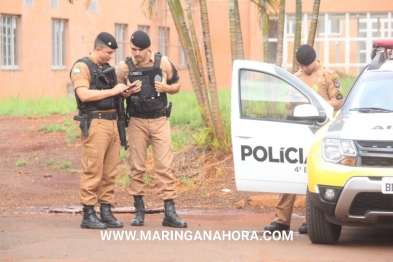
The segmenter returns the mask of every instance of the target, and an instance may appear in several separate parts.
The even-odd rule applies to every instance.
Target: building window
[[[168,29],[165,27],[159,27],[158,30],[158,52],[159,52],[163,55],[167,56],[167,43]]]
[[[66,48],[65,30],[66,20],[52,19],[52,68],[65,68],[66,64],[65,58]]]
[[[18,33],[19,29],[18,24],[18,17],[10,15],[1,15],[1,52],[2,56],[1,61],[2,68],[17,68],[19,64],[19,42]]]
[[[89,5],[88,8],[88,10],[89,12],[98,13],[98,2],[96,0],[92,0]]]
[[[287,35],[294,35],[295,31],[295,16],[289,15],[286,18],[286,29]]]
[[[138,28],[138,30],[144,31],[145,33],[149,35],[149,26],[147,26],[139,25]]]
[[[59,7],[59,0],[50,0],[50,8],[54,9],[58,9]]]
[[[30,6],[34,6],[34,0],[24,0],[25,5]]]
[[[118,44],[118,48],[115,53],[115,62],[117,65],[120,61],[124,61],[126,57],[126,37],[127,25],[125,24],[116,24],[115,27],[115,39],[116,39]]]
[[[321,16],[318,20],[318,26],[317,24],[318,29],[318,33],[321,34],[336,35],[340,35],[341,33],[341,21],[340,17],[337,17],[329,15],[328,15],[326,19],[326,14],[325,16]]]

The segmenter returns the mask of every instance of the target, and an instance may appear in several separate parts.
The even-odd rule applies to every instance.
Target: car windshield
[[[348,95],[343,111],[351,113],[384,113],[393,112],[393,72],[389,71],[383,72],[364,71],[364,73],[358,80],[353,87],[351,92]]]

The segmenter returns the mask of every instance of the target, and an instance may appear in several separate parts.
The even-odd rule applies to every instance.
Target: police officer
[[[316,60],[316,52],[310,45],[304,44],[299,46],[296,52],[296,58],[299,64],[299,69],[295,74],[297,77],[309,86],[330,104],[335,110],[339,110],[343,101],[343,95],[338,75],[335,71],[325,66],[318,60]],[[294,203],[296,198],[296,194],[281,194],[278,202],[275,208],[275,218],[273,222],[264,228],[265,231],[276,231],[289,230]],[[305,219],[299,229],[299,233],[303,234],[307,233],[307,225]],[[293,106],[286,104],[287,109],[292,109]]]
[[[187,224],[178,217],[176,213],[173,200],[177,197],[173,175],[171,170],[172,156],[170,125],[169,121],[170,105],[168,108],[167,94],[177,94],[180,89],[179,77],[176,69],[167,57],[153,52],[150,48],[150,37],[144,32],[138,30],[131,35],[131,50],[132,56],[120,63],[117,72],[118,82],[126,84],[132,88],[124,94],[127,102],[127,108],[130,118],[128,129],[128,138],[130,145],[128,150],[127,159],[131,169],[130,178],[129,193],[134,196],[135,216],[131,222],[132,226],[144,226],[145,208],[143,198],[145,194],[143,177],[145,173],[148,143],[152,146],[155,170],[158,181],[158,195],[164,201],[165,215],[161,225],[172,227],[186,228]],[[132,87],[132,85],[141,82],[142,86]]]
[[[110,67],[108,63],[114,55],[115,51],[118,47],[115,38],[107,32],[101,32],[96,38],[94,42],[94,50],[89,56],[78,60],[74,65],[70,72],[70,76],[75,91],[82,131],[81,138],[83,144],[82,163],[82,171],[80,179],[80,200],[83,205],[83,219],[81,225],[82,228],[104,229],[108,227],[115,228],[120,228],[124,225],[114,217],[111,210],[111,205],[114,204],[114,196],[116,168],[119,161],[120,141],[117,126],[116,102],[115,97],[127,88],[124,84],[118,84],[113,87],[109,86],[106,78],[101,71]],[[97,202],[100,204],[100,220],[96,214],[94,208]]]

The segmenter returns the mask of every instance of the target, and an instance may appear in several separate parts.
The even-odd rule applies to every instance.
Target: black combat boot
[[[107,225],[106,224],[101,222],[97,216],[93,205],[84,205],[83,208],[83,219],[81,224],[81,228],[100,229],[106,229],[107,227]]]
[[[131,222],[131,226],[143,226],[144,224],[144,218],[146,211],[143,200],[142,201],[142,196],[134,196],[134,197],[135,216]]]
[[[175,212],[174,201],[171,199],[164,201],[165,216],[163,220],[162,225],[165,226],[180,228],[185,228],[187,227],[187,223],[181,220],[177,215],[176,210]]]
[[[108,228],[122,228],[123,226],[122,222],[118,221],[113,215],[113,214],[111,210],[111,205],[102,203],[100,207],[100,217],[102,222],[106,224]]]
[[[264,231],[270,232],[271,233],[275,231],[286,231],[290,229],[290,227],[289,225],[285,225],[277,222],[275,221],[274,220],[271,224],[264,227]]]
[[[308,232],[307,224],[306,223],[302,223],[302,224],[299,228],[299,233],[302,234],[307,234]]]

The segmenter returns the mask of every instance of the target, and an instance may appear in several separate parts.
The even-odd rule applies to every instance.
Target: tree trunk
[[[197,73],[199,78],[199,84],[203,99],[203,105],[199,104],[199,105],[204,111],[202,115],[204,119],[205,126],[214,127],[213,117],[209,101],[204,73],[202,60],[199,46],[198,41],[196,34],[192,16],[191,8],[190,7],[189,0],[185,0],[186,8],[191,36],[193,44],[193,49],[195,53],[196,61],[196,68],[198,69]]]
[[[310,25],[310,29],[307,42],[308,45],[313,46],[314,44],[314,43],[316,32],[318,21],[319,12],[320,4],[320,0],[314,0],[313,11]]]
[[[244,49],[242,35],[241,22],[239,9],[239,5],[238,0],[235,0],[234,2],[235,4],[234,9],[235,15],[236,33],[236,47],[237,59],[245,59],[244,53]]]
[[[295,18],[296,16],[295,23],[295,35],[293,51],[293,64],[292,73],[295,73],[298,69],[298,63],[296,59],[296,51],[299,46],[300,46],[301,40],[301,35],[302,15],[302,0],[296,0],[296,11]]]
[[[260,6],[261,7],[260,12],[260,20],[262,32],[263,40],[263,62],[268,63],[269,63],[269,47],[268,36],[269,22],[269,18],[267,14],[266,4],[266,0],[259,0]]]
[[[280,0],[279,14],[278,21],[277,41],[276,52],[276,62],[275,64],[280,67],[282,66],[283,45],[283,40],[285,21],[285,0]]]
[[[167,0],[168,5],[170,9],[174,22],[184,53],[190,77],[196,97],[198,105],[204,109],[204,102],[199,82],[196,77],[199,73],[193,49],[184,17],[183,10],[181,4],[179,0]]]
[[[238,56],[236,46],[237,41],[236,36],[236,26],[235,7],[235,1],[237,0],[229,0],[229,22],[230,40],[231,48],[232,62],[237,59],[238,59]]]
[[[214,68],[212,49],[211,47],[210,30],[208,16],[208,12],[207,7],[206,0],[199,0],[200,6],[201,17],[203,34],[204,36],[204,45],[208,76],[210,96],[212,105],[212,109],[214,118],[215,126],[215,130],[217,137],[217,139],[220,145],[224,145],[224,134],[219,103],[218,97],[217,86]]]

